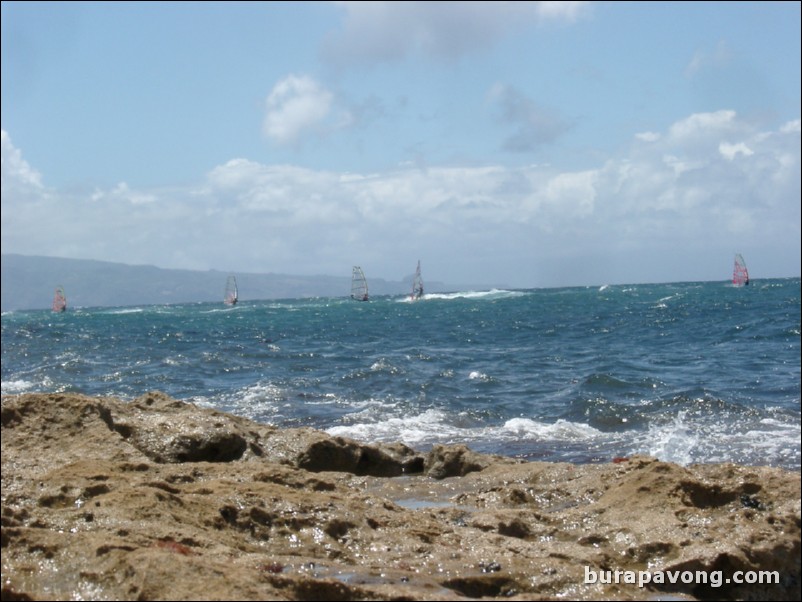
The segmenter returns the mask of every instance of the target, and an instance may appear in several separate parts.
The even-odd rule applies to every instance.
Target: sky
[[[361,265],[368,278],[409,279],[420,259],[424,280],[523,288],[662,282],[729,280],[735,252],[743,254],[753,279],[800,276],[800,165],[801,19],[799,2],[65,2],[2,2],[2,252],[240,273],[350,276],[352,265]]]

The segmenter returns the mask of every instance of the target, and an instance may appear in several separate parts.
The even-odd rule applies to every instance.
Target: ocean
[[[10,312],[2,314],[2,393],[71,392],[130,400],[152,390],[162,391],[175,398],[282,427],[308,426],[364,442],[402,442],[422,452],[436,444],[465,444],[473,450],[537,461],[608,462],[617,457],[645,454],[676,463],[721,462],[776,466],[800,471],[800,278],[755,280],[747,288],[716,282],[434,293],[414,302],[405,297],[375,297],[365,303],[345,298],[323,298],[208,303],[106,308],[70,308],[63,314],[40,310]]]

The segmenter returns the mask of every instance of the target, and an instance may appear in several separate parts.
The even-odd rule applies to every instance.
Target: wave
[[[629,433],[633,439],[629,453],[643,453],[663,460],[685,465],[697,462],[711,463],[722,462],[733,462],[745,464],[782,466],[799,465],[801,459],[799,443],[802,432],[799,424],[788,423],[769,418],[743,425],[727,421],[714,422],[694,420],[685,412],[680,412],[672,421],[664,424],[653,424],[644,432]]]
[[[544,422],[523,418],[511,419],[500,425],[488,426],[463,426],[454,423],[460,417],[442,410],[430,409],[414,416],[395,416],[376,422],[361,422],[356,424],[337,426],[326,429],[327,433],[333,436],[342,436],[365,441],[402,442],[413,447],[429,445],[436,443],[477,443],[489,441],[504,442],[517,442],[528,439],[539,442],[548,441],[555,442],[592,440],[602,436],[601,432],[586,424],[571,422],[560,419],[553,423]]]
[[[460,291],[444,293],[427,293],[419,300],[457,300],[461,299],[482,300],[491,300],[520,297],[531,294],[523,291],[502,289],[493,289],[482,291]],[[398,299],[399,302],[410,302],[414,301],[408,296]]]
[[[734,462],[746,464],[780,466],[794,466],[800,463],[800,426],[767,419],[743,428],[722,423],[713,425],[692,420],[682,413],[668,424],[653,424],[643,431],[603,432],[585,423],[558,419],[554,423],[526,418],[515,418],[494,426],[461,426],[454,423],[454,415],[440,410],[430,409],[414,416],[394,417],[377,422],[363,422],[324,429],[329,434],[366,442],[402,442],[416,449],[425,449],[435,444],[464,444],[476,450],[505,455],[534,456],[557,461],[572,457],[580,461],[608,461],[612,457],[642,454],[682,465],[695,463]]]
[[[36,385],[36,383],[20,379],[10,381],[2,381],[1,387],[3,395],[8,394],[14,394],[31,391]]]

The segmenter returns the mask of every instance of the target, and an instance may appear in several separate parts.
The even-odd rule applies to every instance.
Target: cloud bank
[[[589,284],[628,281],[726,280],[732,253],[747,248],[767,266],[790,265],[799,273],[800,237],[800,120],[794,120],[773,131],[762,131],[730,110],[688,115],[661,132],[634,135],[629,149],[589,170],[563,172],[551,166],[443,166],[424,169],[406,168],[376,174],[317,171],[291,165],[266,165],[239,157],[216,167],[191,187],[135,191],[123,182],[110,189],[77,193],[50,189],[4,131],[2,135],[2,252],[95,259],[173,268],[210,269],[308,274],[346,274],[356,262],[377,277],[397,280],[409,274],[418,258],[430,267],[429,277],[450,282],[504,283],[520,287]]]

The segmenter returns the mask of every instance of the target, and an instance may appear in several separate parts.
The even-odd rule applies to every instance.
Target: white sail
[[[368,285],[363,270],[358,266],[353,266],[352,276],[351,297],[352,299],[360,301],[369,301]]]
[[[417,267],[413,281],[411,297],[412,300],[416,300],[421,298],[424,293],[424,288],[421,273],[420,260],[418,260]]]
[[[235,276],[230,275],[227,280],[226,287],[224,295],[224,303],[228,305],[235,305],[238,301],[238,291],[237,284]]]

